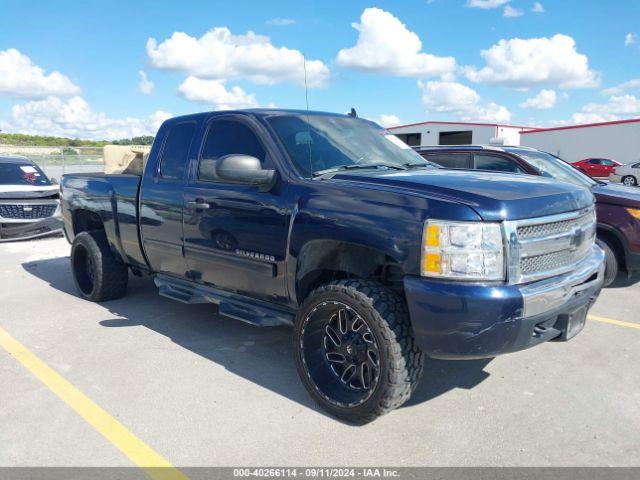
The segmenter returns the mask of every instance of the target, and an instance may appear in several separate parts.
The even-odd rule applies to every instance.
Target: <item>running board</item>
[[[186,280],[159,274],[154,279],[155,284],[159,287],[159,295],[188,304],[214,303],[218,305],[219,314],[229,317],[257,326],[279,326],[283,325],[292,326],[295,316],[293,312],[269,303],[248,298],[244,296]]]

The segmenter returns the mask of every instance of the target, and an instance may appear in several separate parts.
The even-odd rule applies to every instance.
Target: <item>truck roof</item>
[[[278,115],[312,115],[316,116],[320,115],[325,116],[332,116],[349,118],[348,114],[342,114],[330,112],[295,109],[256,108],[251,109],[224,110],[216,111],[207,111],[173,117],[167,121],[172,123],[187,120],[220,115],[233,114],[249,114],[258,117],[262,117]]]

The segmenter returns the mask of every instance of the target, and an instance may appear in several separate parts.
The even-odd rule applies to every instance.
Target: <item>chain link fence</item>
[[[49,177],[59,180],[64,173],[102,172],[104,168],[103,147],[53,147],[0,145],[0,155],[18,155],[26,157],[34,161],[45,173]]]

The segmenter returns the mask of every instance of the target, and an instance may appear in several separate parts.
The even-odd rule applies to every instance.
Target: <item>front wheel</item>
[[[329,413],[346,421],[357,424],[367,423],[401,405],[409,399],[419,380],[423,366],[423,354],[415,343],[405,301],[394,292],[374,282],[358,280],[344,280],[323,285],[310,294],[300,309],[294,330],[293,343],[296,366],[304,385],[316,402]]]
[[[600,248],[604,251],[605,255],[605,268],[604,281],[603,286],[607,287],[613,283],[617,276],[619,271],[619,262],[617,258],[614,250],[607,241],[598,238],[596,242]]]
[[[625,175],[622,179],[622,183],[627,186],[635,186],[637,185],[637,181],[635,177],[630,175],[626,176]]]

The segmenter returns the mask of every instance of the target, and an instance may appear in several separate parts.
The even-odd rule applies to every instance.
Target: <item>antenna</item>
[[[306,108],[307,116],[306,114],[307,132],[307,140],[309,160],[309,178],[311,179],[313,176],[313,166],[311,150],[311,130],[309,120],[309,108],[308,91],[307,78],[306,61],[306,57],[303,52],[303,64],[304,76],[305,98]]]
[[[306,59],[305,55],[303,53],[303,63],[304,77],[305,97],[306,106],[307,114],[309,111],[308,90],[307,80]]]

